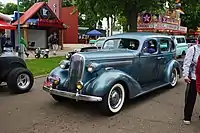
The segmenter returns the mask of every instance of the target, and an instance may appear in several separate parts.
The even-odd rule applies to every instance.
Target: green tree
[[[14,11],[17,11],[17,5],[13,3],[8,3],[5,5],[4,6],[2,10],[2,13],[10,15],[14,13]]]
[[[184,26],[188,27],[188,29],[191,29],[196,30],[198,26],[199,28],[200,24],[200,3],[190,3],[186,1],[185,3],[182,3],[182,8],[185,14],[183,15],[181,15],[181,24]]]
[[[4,12],[3,11],[4,6],[2,2],[0,2],[0,12]]]
[[[129,27],[129,31],[136,31],[137,29],[137,21],[138,13],[144,11],[165,10],[164,9],[164,4],[165,4],[167,0],[124,0],[82,0],[78,0],[77,5],[79,11],[86,14],[85,12],[90,12],[88,13],[94,14],[94,17],[100,14],[100,18],[119,14],[119,13],[126,18],[126,27]],[[169,0],[167,1],[171,4],[169,5],[173,5],[174,1],[175,0]],[[173,9],[173,6],[169,6],[172,7]]]
[[[29,9],[32,5],[38,2],[48,2],[48,0],[20,0],[20,11],[25,11]]]

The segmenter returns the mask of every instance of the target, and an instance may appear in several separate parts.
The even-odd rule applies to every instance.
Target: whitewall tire
[[[116,114],[121,111],[122,108],[124,104],[126,94],[125,96],[125,90],[123,86],[119,83],[116,84],[112,86],[112,87],[107,94],[103,97],[103,101],[101,103],[101,110],[102,110],[104,114],[108,115],[112,115]]]
[[[172,71],[170,78],[170,87],[172,88],[176,86],[178,81],[178,73],[176,68],[175,67]]]

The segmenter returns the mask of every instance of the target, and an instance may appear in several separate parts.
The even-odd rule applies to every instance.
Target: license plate
[[[44,84],[44,86],[51,87],[52,87],[52,83],[48,81],[45,81]]]

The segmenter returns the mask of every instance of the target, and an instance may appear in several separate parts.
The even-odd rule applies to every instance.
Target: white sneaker
[[[185,120],[182,122],[186,125],[190,125],[192,123],[189,121]]]

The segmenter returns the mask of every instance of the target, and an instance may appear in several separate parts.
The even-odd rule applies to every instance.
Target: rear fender
[[[170,82],[170,80],[171,74],[173,69],[176,68],[178,72],[179,76],[180,79],[182,76],[182,71],[181,66],[179,62],[175,60],[173,60],[167,64],[165,70],[165,76],[164,81],[168,83]]]
[[[87,85],[85,89],[85,93],[91,95],[103,97],[110,89],[115,83],[119,83],[119,82],[123,84],[126,90],[129,94],[129,98],[133,98],[134,97],[138,94],[142,92],[141,87],[138,82],[131,77],[127,74],[121,71],[117,70],[107,70],[100,75]]]

